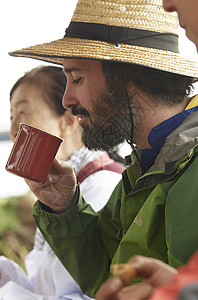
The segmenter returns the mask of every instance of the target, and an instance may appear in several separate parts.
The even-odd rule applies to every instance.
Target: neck
[[[133,108],[133,103],[132,105],[132,109],[134,116],[134,142],[138,147],[142,149],[146,149],[151,148],[151,147],[148,141],[148,137],[152,129],[159,124],[177,114],[185,110],[185,108],[189,102],[188,98],[181,103],[174,106],[165,106],[165,105],[161,103],[155,104],[150,100],[149,101],[148,96],[142,95],[144,94],[140,92],[140,96],[141,96],[138,102],[138,110],[137,107],[137,102],[136,104],[136,108],[134,109]],[[139,112],[135,114],[134,110]]]

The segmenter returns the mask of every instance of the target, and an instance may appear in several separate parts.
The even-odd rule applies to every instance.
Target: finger
[[[26,179],[25,180],[26,184],[27,184],[32,191],[33,191],[37,190],[41,188],[41,184],[42,186],[43,184],[38,183],[32,180]]]
[[[34,180],[25,179],[26,184],[30,187],[31,190],[35,192],[36,191],[38,191],[42,189],[47,186],[53,182],[57,182],[55,181],[58,180],[59,176],[55,174],[51,174],[49,175],[48,175],[44,182],[40,183],[33,181]]]
[[[112,279],[111,279],[102,284],[102,285],[98,291],[95,296],[96,298],[96,300],[117,300],[117,294],[123,286],[123,281],[118,278],[114,278]]]
[[[150,284],[146,283],[140,283],[127,287],[123,288],[118,294],[118,299],[121,300],[126,300],[131,299],[129,300],[136,299],[143,300],[148,298],[152,293],[153,292],[153,288]]]
[[[63,182],[64,184],[67,182],[69,186],[75,189],[74,187],[76,186],[76,176],[72,167],[71,164],[65,161],[57,160],[57,158],[54,162],[51,170],[49,176],[52,182],[56,183],[57,181],[60,186]],[[60,176],[59,177],[59,178],[55,176],[56,175]]]
[[[65,173],[66,171],[70,171],[70,173],[72,169],[73,171],[73,169],[70,163],[66,161],[58,160],[60,159],[55,158],[53,163],[52,165],[51,172],[56,171],[54,172],[63,173],[61,172]]]
[[[129,261],[129,262],[135,269],[138,275],[139,276],[140,276],[149,283],[153,285],[154,287],[158,286],[162,284],[166,284],[172,282],[174,276],[177,272],[177,270],[159,260],[152,258],[140,256],[133,256]]]
[[[162,263],[162,262],[155,259],[142,256],[136,255],[137,256],[133,256],[129,261],[129,262],[136,270],[138,275],[144,278],[148,278],[149,277],[159,268],[164,267],[166,268],[166,264]]]

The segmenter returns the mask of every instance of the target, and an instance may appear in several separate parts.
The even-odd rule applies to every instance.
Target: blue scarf
[[[183,122],[186,117],[197,110],[198,110],[198,106],[197,106],[190,109],[184,111],[164,121],[153,128],[150,133],[148,137],[148,139],[149,143],[152,148],[148,149],[145,149],[141,150],[141,160],[143,168],[145,172],[152,166],[157,156],[165,142],[168,135],[173,131]]]

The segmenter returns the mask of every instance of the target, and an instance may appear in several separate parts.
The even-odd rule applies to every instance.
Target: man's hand
[[[29,186],[31,190],[40,201],[44,204],[51,208],[54,212],[59,213],[63,213],[68,205],[71,203],[74,198],[76,190],[76,177],[74,173],[73,169],[69,163],[55,159],[52,167],[50,173],[46,179],[44,183],[40,184],[30,180],[25,180]]]
[[[148,299],[154,289],[159,286],[165,284],[172,282],[174,276],[177,272],[175,269],[158,260],[141,256],[134,256],[128,261],[136,271],[138,276],[142,277],[143,281],[137,284],[125,287],[122,280],[118,278],[113,278],[104,283],[101,287],[96,294],[96,300],[141,300]]]

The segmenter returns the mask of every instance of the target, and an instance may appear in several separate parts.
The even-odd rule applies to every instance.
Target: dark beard
[[[112,93],[106,92],[95,101],[94,108],[94,116],[99,116],[94,118],[90,119],[90,124],[86,126],[83,126],[82,140],[86,147],[91,150],[101,150],[105,151],[110,152],[116,149],[117,145],[123,142],[127,139],[130,139],[131,129],[131,121],[129,113],[127,100],[125,92],[121,88]]]

